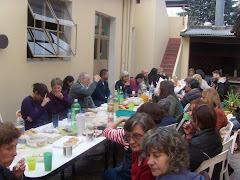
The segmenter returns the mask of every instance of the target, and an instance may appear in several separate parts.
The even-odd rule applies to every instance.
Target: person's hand
[[[165,73],[161,73],[165,76],[167,75]]]
[[[32,122],[33,121],[31,117],[29,115],[26,119],[27,121]]]
[[[129,80],[125,82],[124,85],[125,86],[130,85],[130,84]]]
[[[194,128],[190,122],[189,124],[190,120],[189,122],[185,122],[183,125],[183,129],[186,135],[190,135],[193,134],[194,130]]]
[[[159,96],[160,95],[160,91],[159,90],[155,90],[154,93],[155,96]]]
[[[184,97],[180,94],[176,94],[179,99],[182,99]]]
[[[101,78],[99,75],[95,75],[94,77],[94,81],[98,82]]]
[[[128,117],[120,117],[122,118],[118,118],[118,119],[120,123],[119,124],[123,122],[125,122],[130,118]]]
[[[63,98],[63,94],[60,92],[53,94],[56,96],[54,97],[58,97],[57,98],[62,100]]]
[[[25,159],[24,158],[22,159],[18,162],[16,166],[14,166],[12,172],[14,176],[18,179],[22,179],[21,178],[24,172],[26,167],[25,164]]]
[[[237,110],[237,107],[232,101],[229,105],[230,109],[235,110]]]
[[[215,85],[212,81],[210,86],[214,88],[217,86]]]
[[[45,94],[44,98],[41,105],[44,107],[50,100],[51,99],[47,97],[47,94]]]

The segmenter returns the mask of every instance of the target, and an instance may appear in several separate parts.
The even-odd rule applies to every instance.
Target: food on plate
[[[68,138],[70,139],[62,144],[71,144],[72,146],[76,145],[79,141],[79,139],[78,138],[72,137],[73,138]]]
[[[39,131],[33,128],[29,130],[26,130],[25,133],[29,135],[37,134],[38,132]]]
[[[43,153],[33,153],[32,156],[35,157],[43,157]]]
[[[96,113],[92,112],[87,112],[86,111],[85,116],[96,116]]]
[[[47,137],[41,135],[35,134],[33,135],[31,135],[30,138],[28,138],[26,142],[27,144],[28,145],[34,147],[40,147],[45,145],[46,143],[47,145]]]
[[[123,109],[126,110],[126,107],[123,105],[119,105],[119,109]]]
[[[18,147],[18,149],[25,149],[25,147]]]

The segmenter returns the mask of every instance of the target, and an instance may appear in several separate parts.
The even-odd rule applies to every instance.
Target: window
[[[94,50],[94,59],[97,60],[108,60],[109,48],[109,35],[110,25],[110,19],[102,15],[98,14],[96,14],[95,17],[95,33]]]
[[[72,32],[76,32],[76,25],[73,21],[68,11],[65,3],[60,1],[46,0],[28,0],[28,25],[27,29],[28,51],[28,58],[43,57],[70,57],[75,55],[71,47],[71,41],[73,45],[74,43],[70,40],[74,39]],[[65,35],[68,34],[68,36]],[[76,43],[76,37],[75,40]]]

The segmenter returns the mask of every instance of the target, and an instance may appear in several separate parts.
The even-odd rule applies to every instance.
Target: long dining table
[[[87,141],[85,136],[75,136],[80,139],[80,143],[75,147],[73,147],[72,152],[72,156],[69,157],[63,156],[63,148],[58,148],[56,147],[52,144],[48,144],[43,147],[39,148],[34,148],[30,147],[26,144],[18,143],[17,147],[17,151],[18,155],[15,158],[11,166],[9,167],[11,168],[16,165],[19,160],[23,158],[26,158],[26,156],[29,156],[36,151],[42,150],[43,151],[48,151],[48,150],[52,152],[52,170],[50,171],[45,171],[44,166],[44,162],[38,162],[37,161],[35,170],[28,170],[27,163],[26,166],[25,175],[26,179],[48,179],[54,176],[60,172],[61,172],[61,179],[64,179],[64,169],[70,166],[72,166],[72,172],[74,175],[75,171],[75,162],[79,160],[84,156],[93,150],[101,145],[105,145],[105,169],[109,168],[108,167],[108,158],[109,140],[102,136],[100,136],[89,142]],[[50,123],[37,128],[35,129],[40,130],[50,128],[48,129],[53,128],[53,127],[52,123]],[[59,121],[59,126],[66,126],[67,122],[66,118],[65,120]]]

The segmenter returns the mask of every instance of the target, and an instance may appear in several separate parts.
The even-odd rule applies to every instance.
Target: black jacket
[[[217,155],[222,152],[222,145],[221,138],[218,132],[215,128],[209,128],[211,129],[207,129],[201,130],[195,133],[193,137],[189,140],[189,144],[190,162],[190,169],[191,171],[195,171],[200,165],[203,161],[213,157]],[[217,164],[214,169],[212,180],[218,180],[219,178],[220,173],[221,169],[221,164]]]
[[[219,81],[215,83],[216,87],[217,92],[218,90],[219,96],[221,101],[223,101],[225,97],[226,96],[229,89],[229,81],[224,77],[223,77],[219,80],[217,80]]]
[[[12,172],[8,169],[0,165],[0,180],[16,180],[16,179]]]

